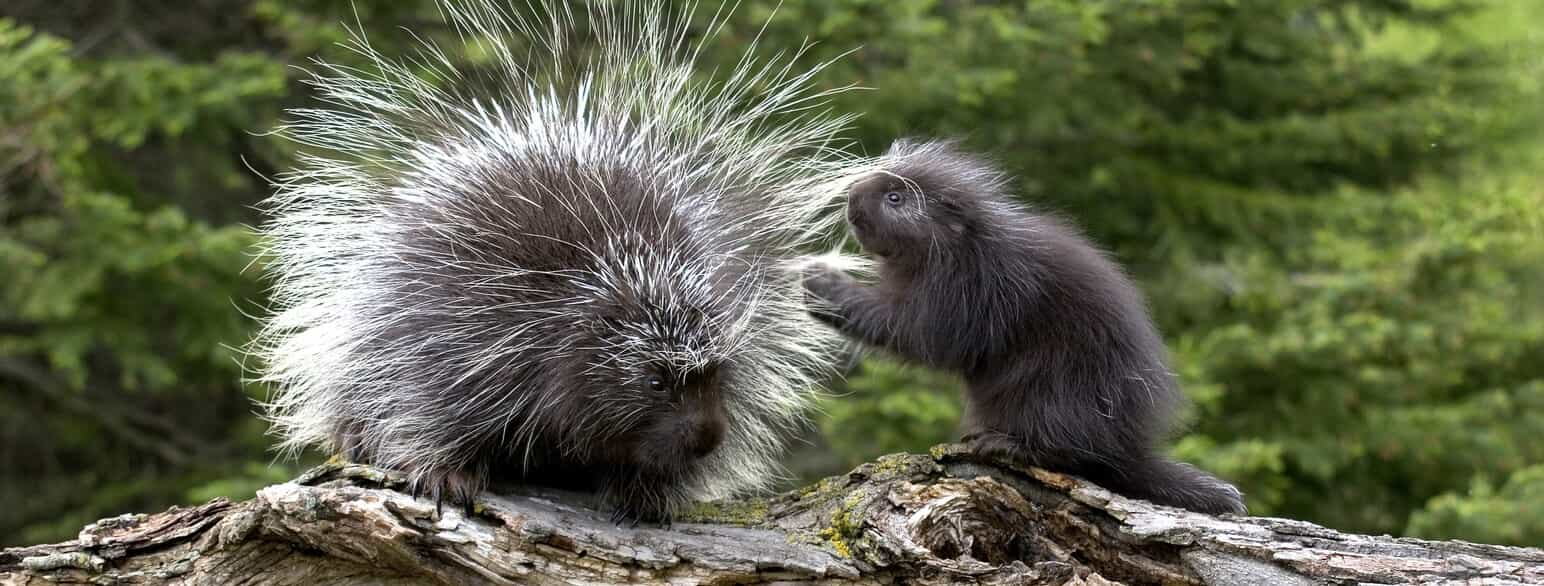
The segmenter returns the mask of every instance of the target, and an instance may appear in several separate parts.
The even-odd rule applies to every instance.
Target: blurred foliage
[[[1537,268],[1544,259],[1544,128],[1540,117],[1544,3],[1497,0],[1035,0],[1013,3],[900,0],[764,0],[742,3],[725,32],[707,46],[705,67],[735,60],[760,30],[763,48],[791,49],[813,39],[807,63],[862,46],[823,75],[824,83],[874,88],[841,95],[835,107],[864,114],[852,136],[870,153],[902,135],[957,135],[1017,173],[1025,200],[1077,219],[1142,281],[1195,407],[1174,452],[1241,483],[1255,512],[1307,519],[1349,530],[1544,546],[1544,282]],[[310,100],[297,68],[319,54],[344,63],[359,57],[337,47],[346,26],[361,28],[384,53],[406,54],[414,32],[432,38],[449,36],[431,2],[302,0],[9,0],[0,6],[0,471],[4,544],[64,539],[93,518],[228,495],[236,498],[294,473],[294,465],[273,466],[253,403],[263,390],[242,387],[239,359],[263,296],[246,229],[271,177],[291,165],[293,146],[267,135],[285,108]],[[961,399],[952,377],[867,359],[824,405],[819,439],[797,457],[801,474],[831,473],[884,452],[921,449],[956,435]]]
[[[1467,488],[1468,494],[1446,493],[1432,500],[1426,508],[1412,515],[1407,531],[1409,535],[1431,538],[1441,538],[1453,535],[1479,535],[1496,542],[1523,544],[1544,544],[1544,532],[1537,520],[1544,513],[1544,465],[1535,465],[1514,472],[1499,490],[1483,477],[1475,478]]]
[[[868,360],[843,383],[845,393],[826,399],[820,424],[823,438],[839,457],[843,468],[851,468],[882,454],[925,451],[928,447],[955,440],[963,407],[960,384],[953,377],[921,369],[911,368],[881,358]]]
[[[99,517],[179,501],[186,486],[222,478],[263,453],[260,430],[239,383],[238,353],[223,345],[240,342],[252,325],[232,302],[256,296],[254,281],[242,272],[251,238],[240,226],[212,226],[140,188],[139,177],[156,173],[156,179],[214,196],[222,186],[247,180],[231,171],[236,166],[181,167],[176,159],[145,160],[149,151],[173,152],[165,145],[183,140],[200,148],[220,148],[226,132],[266,120],[251,110],[252,101],[275,100],[287,91],[282,65],[256,54],[227,53],[193,65],[144,55],[100,61],[79,58],[68,42],[5,18],[0,21],[0,123],[0,274],[0,395],[0,468],[6,471],[0,498],[23,505],[0,511],[8,542],[58,538]]]

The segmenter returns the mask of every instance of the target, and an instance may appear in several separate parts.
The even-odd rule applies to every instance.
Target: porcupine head
[[[392,62],[358,39],[353,48],[373,63],[368,69],[326,65],[310,80],[330,107],[296,110],[285,134],[326,154],[307,154],[271,200],[265,232],[274,311],[255,344],[270,389],[269,415],[288,450],[319,444],[359,461],[407,472],[414,488],[465,503],[492,479],[595,490],[624,518],[664,519],[684,501],[762,487],[773,478],[783,435],[797,425],[840,340],[806,316],[796,277],[782,266],[841,219],[829,207],[862,163],[828,159],[828,143],[847,119],[802,112],[823,95],[808,89],[813,72],[743,62],[725,81],[695,82],[683,20],[654,4],[587,2],[577,18],[566,4],[530,17],[485,1],[443,2],[443,11],[465,38],[479,39],[494,65],[473,84],[432,46],[411,63]],[[568,72],[553,64],[571,63],[580,20],[600,50]]]

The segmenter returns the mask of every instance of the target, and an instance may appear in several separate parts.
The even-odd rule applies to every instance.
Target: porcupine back
[[[410,62],[388,60],[357,35],[351,46],[372,64],[360,70],[320,62],[310,81],[328,107],[296,110],[283,133],[312,148],[270,201],[266,231],[274,313],[253,345],[263,364],[259,379],[271,385],[269,415],[287,450],[318,444],[367,462],[408,471],[414,483],[434,483],[446,472],[510,465],[527,467],[583,453],[636,420],[642,400],[634,390],[590,385],[641,360],[666,361],[684,368],[712,362],[733,364],[722,398],[729,423],[722,445],[705,459],[682,494],[704,498],[758,486],[770,477],[784,430],[797,422],[836,345],[834,337],[805,317],[795,281],[779,266],[840,219],[827,207],[859,165],[828,148],[847,118],[799,111],[823,100],[809,80],[823,65],[795,70],[790,58],[745,59],[721,81],[694,80],[695,46],[687,41],[686,16],[633,2],[585,4],[576,14],[567,6],[521,14],[482,0],[443,3],[442,11],[463,38],[485,50],[493,66],[464,72],[430,44]]]

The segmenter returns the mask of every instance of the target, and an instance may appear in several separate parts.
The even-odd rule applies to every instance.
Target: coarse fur
[[[862,162],[839,156],[830,142],[848,119],[813,109],[830,93],[814,90],[809,80],[824,64],[796,70],[793,55],[757,60],[750,51],[726,77],[695,80],[693,64],[703,40],[689,41],[689,12],[669,12],[661,2],[586,2],[512,8],[484,0],[442,1],[441,10],[460,37],[489,61],[475,70],[459,68],[430,42],[410,61],[390,61],[358,34],[349,46],[371,65],[360,69],[321,62],[310,80],[326,107],[295,110],[282,133],[311,148],[268,203],[264,234],[274,310],[253,345],[260,381],[271,386],[268,415],[287,452],[318,445],[355,460],[407,472],[413,489],[466,504],[492,480],[538,483],[595,491],[614,507],[616,519],[666,520],[682,502],[760,488],[773,479],[784,433],[798,424],[841,339],[806,315],[797,275],[785,269],[803,247],[841,223],[831,207]],[[706,36],[724,24],[718,13]]]
[[[878,284],[864,286],[840,270],[816,265],[807,271],[806,288],[817,301],[815,315],[852,337],[920,364],[960,374],[967,384],[966,439],[978,453],[1080,475],[1122,494],[1207,513],[1244,513],[1241,493],[1236,488],[1187,464],[1170,461],[1159,453],[1182,395],[1166,364],[1165,349],[1137,288],[1118,267],[1071,226],[1049,215],[1032,213],[1011,200],[1005,175],[992,165],[946,141],[897,141],[881,160],[882,170],[856,181],[849,190],[847,216],[853,236],[877,260]]]

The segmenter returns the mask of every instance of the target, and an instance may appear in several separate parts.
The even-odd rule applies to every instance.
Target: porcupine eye
[[[887,203],[893,206],[898,205],[903,201],[903,195],[897,191],[890,191],[885,194],[885,197]]]
[[[645,383],[649,390],[655,392],[663,392],[665,385],[663,378],[657,375],[650,375],[646,378]]]

